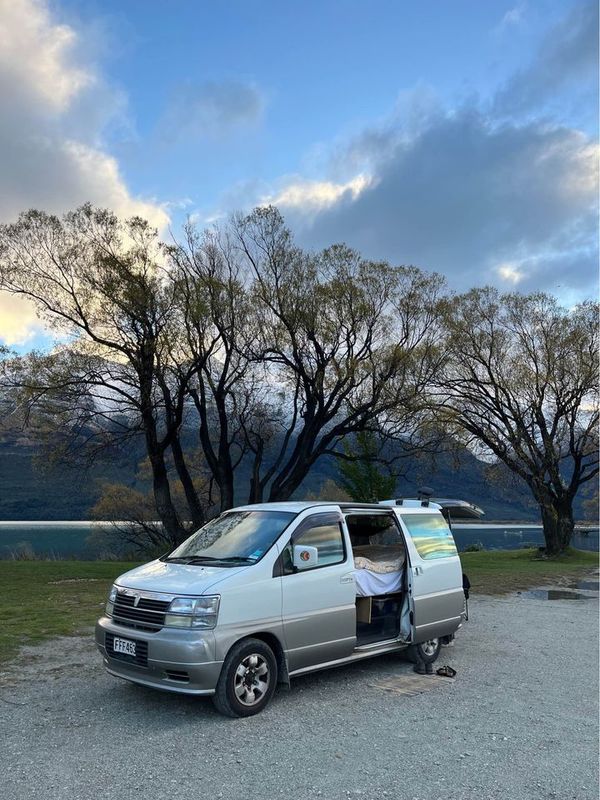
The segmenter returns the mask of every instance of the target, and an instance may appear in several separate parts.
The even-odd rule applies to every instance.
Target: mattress
[[[355,569],[366,569],[376,573],[383,574],[397,571],[402,569],[405,559],[405,548],[401,545],[370,545],[366,546],[353,547],[354,563]]]
[[[379,573],[366,569],[355,569],[354,572],[356,595],[361,597],[372,596],[387,594],[401,591],[403,571],[399,570],[394,572],[383,573]]]
[[[396,546],[373,545],[353,548],[355,569],[354,576],[357,596],[372,596],[386,594],[400,591],[402,587],[402,579],[406,554],[403,546]]]

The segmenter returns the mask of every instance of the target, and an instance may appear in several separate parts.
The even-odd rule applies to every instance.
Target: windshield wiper
[[[175,562],[179,563],[188,564],[208,562],[221,561],[222,559],[206,556],[183,556],[181,557],[172,557],[174,558],[166,557],[164,560],[168,562]]]
[[[183,557],[166,558],[163,560],[173,563],[191,564],[214,563],[255,563],[256,559],[248,557],[237,556],[223,557],[221,558],[209,556],[181,556]]]
[[[234,556],[224,557],[216,560],[223,562],[234,562],[251,563],[255,563],[257,559],[252,557]]]

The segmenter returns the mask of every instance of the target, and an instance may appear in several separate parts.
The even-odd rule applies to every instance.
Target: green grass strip
[[[31,644],[60,635],[73,635],[90,629],[102,612],[110,585],[118,575],[132,568],[136,564],[123,562],[75,561],[0,561],[0,664],[12,657],[22,645]]]
[[[0,561],[0,664],[14,657],[21,646],[35,643],[60,635],[73,635],[90,630],[102,612],[110,585],[119,575],[136,565],[130,562],[69,561]],[[462,564],[471,581],[473,594],[502,594],[537,586],[564,582],[598,566],[598,554],[572,550],[559,559],[539,559],[537,550],[524,549],[512,551],[484,551],[461,554]]]
[[[460,554],[464,570],[468,575],[471,582],[473,594],[503,594],[525,589],[533,586],[554,585],[576,578],[584,571],[589,571],[598,566],[598,553],[582,551],[571,549],[563,556],[553,559],[540,557],[538,549],[521,549],[506,551],[484,551],[464,553]]]

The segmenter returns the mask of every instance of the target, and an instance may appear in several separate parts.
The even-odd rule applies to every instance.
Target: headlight
[[[218,615],[220,596],[215,596],[194,598],[175,598],[171,603],[165,618],[165,625],[173,627],[213,629],[216,625]]]
[[[114,584],[110,590],[106,605],[106,613],[108,616],[112,616],[117,595],[117,588]]]

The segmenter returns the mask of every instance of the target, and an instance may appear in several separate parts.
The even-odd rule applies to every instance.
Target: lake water
[[[28,522],[0,521],[0,558],[11,558],[14,553],[26,551],[47,557],[88,559],[101,557],[110,548],[103,544],[103,533],[110,531],[110,523],[100,522]],[[517,549],[528,545],[539,546],[543,544],[542,528],[538,525],[492,524],[454,524],[453,531],[458,549],[463,550],[471,544],[481,544],[484,549]],[[599,551],[599,528],[589,528],[587,534],[577,531],[571,543],[575,548],[591,551]]]

